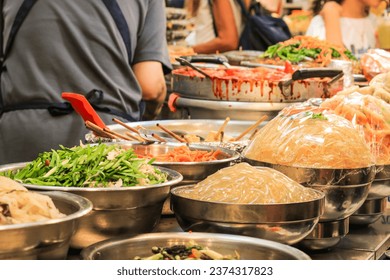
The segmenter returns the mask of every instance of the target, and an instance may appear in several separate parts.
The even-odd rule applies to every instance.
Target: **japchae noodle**
[[[320,107],[333,110],[335,114],[342,116],[351,121],[357,130],[363,133],[365,139],[375,159],[376,165],[390,164],[390,105],[384,101],[376,97],[369,95],[363,95],[357,92],[346,95],[337,95],[323,102]]]
[[[224,168],[209,176],[204,180],[195,185],[194,188],[185,189],[180,192],[183,197],[205,201],[243,204],[288,203],[309,201],[318,198],[318,194],[309,188],[306,188],[292,180],[280,172],[270,168],[264,167],[254,167],[246,163],[240,163],[230,167]]]
[[[49,196],[29,191],[24,187],[18,183],[6,177],[0,176],[0,225],[13,224],[32,222],[63,217],[64,214],[60,213]]]
[[[304,107],[296,107],[292,106],[284,109],[272,120],[262,128],[254,139],[244,152],[244,156],[249,159],[274,164],[297,167],[316,168],[327,168],[348,169],[368,167],[374,165],[374,160],[370,152],[369,146],[365,143],[363,136],[356,130],[351,122],[344,118],[326,111],[321,108],[308,106]]]

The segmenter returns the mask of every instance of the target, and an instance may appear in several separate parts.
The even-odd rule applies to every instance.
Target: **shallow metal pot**
[[[166,247],[185,244],[193,240],[198,244],[204,246],[221,254],[232,255],[237,250],[241,260],[310,260],[309,256],[303,252],[295,248],[272,241],[249,237],[225,234],[205,233],[180,233],[168,232],[166,233],[153,233],[137,235],[132,237],[112,239],[100,242],[82,250],[81,255],[85,260],[133,260],[136,256],[143,257],[151,256],[151,249],[153,246]]]
[[[344,219],[352,215],[363,204],[367,197],[371,185],[375,176],[375,166],[357,169],[324,169],[306,168],[285,166],[277,164],[272,164],[244,158],[245,161],[254,166],[266,166],[278,170],[295,181],[313,189],[324,192],[325,196],[325,212],[320,218],[320,222],[332,221]]]
[[[7,225],[0,225],[0,259],[66,259],[71,239],[74,235],[81,219],[91,212],[92,208],[92,203],[88,200],[75,194],[55,191],[41,193],[50,197],[61,213],[66,214],[66,216],[61,218],[40,221],[36,222]]]
[[[320,217],[324,211],[324,193],[315,190],[311,190],[317,194],[319,198],[312,201],[283,204],[240,204],[220,203],[197,200],[187,198],[180,195],[180,191],[184,189],[193,188],[193,185],[176,187],[171,190],[171,208],[181,228],[185,231],[208,232],[213,232],[251,236],[279,242],[290,245],[298,242],[308,235],[318,222]]]
[[[50,191],[54,190],[73,193],[89,199],[93,205],[93,210],[87,215],[80,219],[80,224],[77,231],[71,241],[71,247],[80,249],[102,240],[117,236],[122,234],[137,233],[143,233],[152,231],[159,222],[164,202],[169,195],[170,187],[180,182],[183,177],[176,171],[161,167],[158,167],[168,174],[168,181],[161,184],[149,186],[141,186],[114,188],[88,188],[72,187],[50,186],[41,186],[26,184],[22,184],[27,188],[31,190]],[[23,168],[27,163],[17,163],[0,167],[0,171],[15,170]]]
[[[180,96],[174,102],[175,107],[179,108],[186,109],[191,118],[198,119],[223,119],[227,117],[236,120],[249,120],[256,121],[263,115],[267,116],[269,120],[276,116],[284,107],[293,105],[296,103],[279,103],[275,102],[271,103],[263,102],[226,101],[214,100],[203,100],[199,99],[182,97]]]

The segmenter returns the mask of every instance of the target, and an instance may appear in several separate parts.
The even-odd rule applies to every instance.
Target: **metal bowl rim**
[[[188,146],[190,148],[209,151],[214,151],[218,149],[222,151],[222,152],[230,157],[222,159],[200,162],[171,162],[155,161],[151,164],[160,165],[186,165],[184,166],[191,165],[189,166],[198,165],[210,165],[218,163],[223,163],[230,162],[236,160],[240,158],[240,154],[236,151],[228,149],[221,147],[210,145],[202,145],[200,141],[195,144],[177,143],[168,142],[164,143],[159,143],[145,144],[139,143],[134,145],[147,146],[152,145],[172,147]],[[115,144],[125,144],[129,142],[115,142]]]
[[[132,236],[128,238],[121,237],[104,240],[89,246],[81,251],[81,255],[84,260],[93,260],[93,256],[100,250],[103,250],[115,246],[130,242],[135,242],[138,240],[155,240],[160,238],[168,240],[171,239],[182,239],[178,241],[183,241],[203,238],[209,240],[215,240],[227,242],[230,241],[235,241],[239,244],[240,240],[249,245],[259,245],[268,248],[278,249],[284,253],[290,254],[300,260],[311,260],[311,258],[305,253],[300,250],[288,245],[274,241],[263,239],[247,236],[219,233],[181,232],[163,232],[159,233],[149,233]]]
[[[179,183],[183,180],[183,176],[178,172],[174,170],[164,167],[158,166],[154,166],[157,168],[167,173],[168,175],[173,177],[172,179],[166,182],[160,184],[141,186],[136,186],[112,187],[102,187],[96,188],[76,187],[53,186],[35,185],[22,183],[26,188],[31,189],[44,191],[48,191],[79,192],[118,192],[143,190],[145,189],[167,187]],[[23,162],[21,163],[17,163],[0,166],[0,171],[5,171],[13,168],[15,169],[23,167],[30,162]]]
[[[270,167],[267,165],[277,166],[287,168],[292,168],[302,170],[312,170],[316,171],[317,170],[321,171],[325,170],[334,171],[358,171],[368,169],[376,169],[376,165],[372,164],[365,167],[353,168],[319,168],[307,167],[293,166],[285,165],[274,163],[272,163],[261,161],[256,160],[248,158],[243,155],[242,154],[242,158],[245,162],[247,160],[255,162],[257,162],[260,164],[265,164],[265,166]]]
[[[13,224],[7,225],[0,225],[0,232],[2,231],[24,229],[44,226],[62,223],[80,218],[92,211],[93,206],[91,201],[86,198],[76,194],[58,191],[48,191],[46,192],[38,192],[38,193],[50,196],[52,198],[64,198],[68,204],[73,203],[78,204],[76,205],[80,207],[77,211],[64,217],[52,219],[43,220],[34,222],[22,223]]]
[[[310,188],[306,188],[309,190],[316,193],[319,197],[316,199],[301,202],[279,203],[233,203],[223,202],[207,201],[196,199],[188,198],[178,194],[175,192],[179,192],[182,189],[187,189],[192,188],[196,185],[194,183],[193,185],[189,185],[179,186],[171,189],[170,192],[171,195],[194,202],[199,203],[205,203],[215,205],[235,206],[248,207],[261,207],[259,206],[265,207],[286,206],[302,204],[305,204],[317,202],[323,200],[325,200],[325,193],[321,191],[314,189]]]

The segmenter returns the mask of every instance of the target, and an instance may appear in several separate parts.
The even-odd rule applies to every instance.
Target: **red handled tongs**
[[[87,99],[83,95],[74,93],[64,92],[62,94],[62,98],[70,102],[75,111],[83,118],[86,127],[92,131],[97,135],[103,137],[115,139],[120,138],[126,140],[132,140],[132,139],[119,133],[113,131],[108,128],[100,117]]]

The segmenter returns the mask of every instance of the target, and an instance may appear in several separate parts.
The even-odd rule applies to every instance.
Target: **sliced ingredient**
[[[26,184],[40,185],[45,186],[80,187],[115,187],[147,185],[152,185],[162,183],[167,181],[167,175],[157,168],[151,165],[150,160],[138,158],[132,149],[124,149],[119,145],[110,145],[101,144],[97,145],[84,145],[67,148],[60,145],[61,149],[42,153],[33,161],[20,170],[14,171],[7,171],[3,175],[11,178]]]

